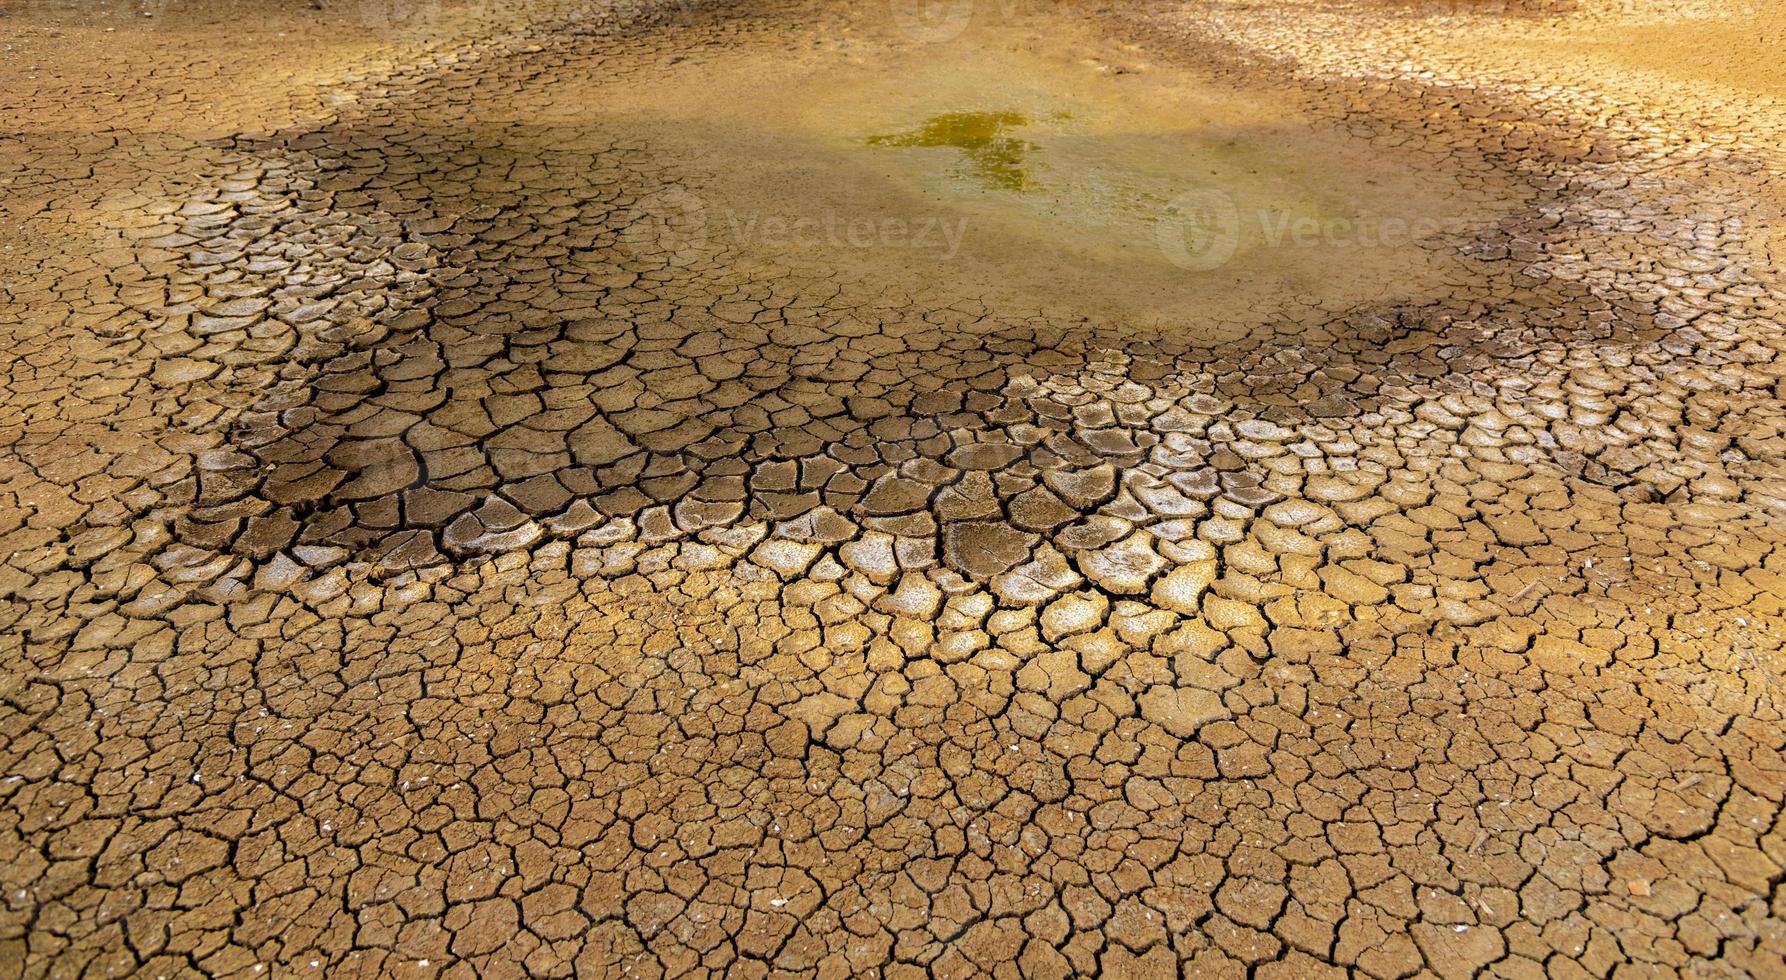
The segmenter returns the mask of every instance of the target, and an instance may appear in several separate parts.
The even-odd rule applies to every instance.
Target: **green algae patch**
[[[1029,121],[1016,112],[953,112],[930,117],[917,129],[902,133],[871,136],[866,141],[870,146],[908,148],[953,148],[961,151],[967,162],[961,174],[990,189],[1023,192],[1031,186],[1025,158],[1035,148],[1032,143],[1008,134],[1011,130],[1024,125]]]

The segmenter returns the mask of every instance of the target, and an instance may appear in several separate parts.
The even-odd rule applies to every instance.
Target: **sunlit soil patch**
[[[566,122],[596,118],[652,137],[691,164],[686,189],[729,263],[783,265],[861,283],[922,283],[960,298],[1220,340],[1269,329],[1297,334],[1363,302],[1424,299],[1462,275],[1458,244],[1517,204],[1510,188],[1381,149],[1305,118],[1282,90],[1247,90],[1100,37],[1072,18],[1038,11],[1034,18],[941,43],[915,45],[893,25],[866,11],[848,30],[823,32],[772,57],[752,48],[711,51],[667,67],[660,85],[609,88],[592,79],[587,97],[565,101]]]

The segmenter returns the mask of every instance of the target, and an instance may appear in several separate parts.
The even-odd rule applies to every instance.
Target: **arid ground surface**
[[[3,2],[0,64],[0,972],[6,975],[661,975],[1775,977],[1786,975],[1786,662],[1785,15],[1765,2],[1391,3],[708,0],[328,0],[324,3]]]

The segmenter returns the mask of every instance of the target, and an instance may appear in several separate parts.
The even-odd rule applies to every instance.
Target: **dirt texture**
[[[0,4],[0,943],[0,973],[29,976],[454,976],[1765,977],[1786,975],[1786,333],[1786,114],[1778,67],[1786,15],[1768,3],[1193,1],[1118,4],[563,1]]]

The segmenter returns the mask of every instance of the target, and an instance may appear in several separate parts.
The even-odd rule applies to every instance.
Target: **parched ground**
[[[1772,3],[1202,0],[1064,7],[1038,2],[917,3],[329,0],[324,4],[8,1],[0,29],[0,971],[10,975],[746,975],[1762,977],[1786,975],[1786,662],[1786,215],[1785,18]],[[1168,207],[1100,222],[1080,191],[1048,197],[1076,124],[1146,173],[1167,133],[1198,132],[1238,214],[1391,212],[1446,219],[1391,244],[1330,224],[1308,245],[1243,241],[1220,269],[1123,237],[1130,217],[1206,246],[1208,228]],[[896,168],[948,156],[863,152],[874,106],[981,90],[1073,107],[1036,122],[1037,190],[968,192]],[[908,231],[964,216],[960,251],[917,248]],[[1145,116],[1211,92],[1196,128]],[[738,216],[812,218],[775,232]]]

